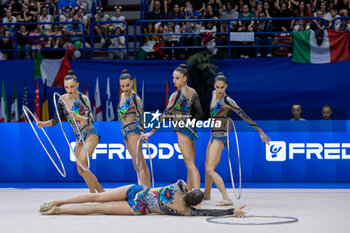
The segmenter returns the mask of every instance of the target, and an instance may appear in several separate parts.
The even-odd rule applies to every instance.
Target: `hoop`
[[[145,137],[141,136],[140,136],[137,143],[136,154],[136,169],[138,182],[138,184],[140,180],[139,171],[138,156],[139,158],[138,151],[139,151],[140,141]],[[154,187],[154,178],[153,167],[151,155],[149,146],[148,141],[145,141],[147,146],[149,158],[150,163],[151,177],[152,182],[151,184],[153,189]]]
[[[28,113],[30,114],[35,121],[35,122],[39,122],[39,121],[35,115],[34,115],[24,104],[22,108],[23,110],[23,111],[35,134],[43,148],[53,164],[61,175],[61,176],[66,177],[66,171],[61,159],[55,147],[50,139],[43,128],[41,128],[42,131],[50,143],[56,154],[56,155],[60,162],[63,172],[60,170],[55,162],[48,151],[47,150],[39,136],[30,119]]]
[[[231,181],[235,199],[238,200],[241,198],[242,189],[241,185],[242,185],[241,164],[240,155],[239,145],[237,133],[235,125],[232,119],[230,118],[228,118],[228,120],[226,124],[227,139],[228,151],[228,158],[230,173]],[[229,131],[229,127],[230,123],[232,124],[234,131],[236,141],[237,153],[238,160],[239,174],[239,189],[238,196],[236,192],[236,191],[232,169],[231,159],[230,152],[230,146]]]
[[[85,142],[85,141],[82,136],[82,134],[78,125],[75,119],[73,118],[75,126],[77,129],[79,135],[79,139],[83,142],[83,145],[85,149],[87,161],[87,167],[84,166],[80,161],[76,155],[74,150],[69,142],[67,135],[63,127],[63,125],[61,119],[60,114],[58,110],[57,104],[55,96],[57,95],[62,102],[65,106],[68,111],[69,109],[69,108],[67,104],[63,99],[59,93],[55,92],[53,95],[54,104],[57,116],[59,120],[60,125],[64,136],[68,145],[76,160],[78,164],[83,170],[88,171],[90,167],[90,163],[89,156]]]
[[[207,218],[206,217],[206,222],[211,223],[221,224],[232,225],[269,225],[280,224],[293,223],[298,222],[298,218],[289,216],[265,216],[253,215],[249,215],[245,216],[248,218],[250,217],[263,218],[272,218],[285,219],[284,221],[270,222],[259,223],[255,222],[239,223],[238,221],[237,223],[231,222],[223,222],[215,221],[215,219],[228,218],[234,218],[233,214],[228,216],[211,217]]]

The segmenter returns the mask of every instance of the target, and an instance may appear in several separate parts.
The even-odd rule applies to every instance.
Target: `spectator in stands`
[[[80,6],[78,7],[81,8],[85,11],[83,12],[88,12],[89,8],[88,10],[88,4],[89,6],[88,0],[76,0],[76,6]]]
[[[311,29],[318,30],[324,30],[324,21],[321,19],[314,19],[311,25]],[[316,14],[316,18],[317,17],[323,18],[323,14],[322,10],[317,10]]]
[[[163,32],[164,34],[163,38],[165,42],[165,46],[167,47],[171,47],[171,49],[165,49],[166,56],[163,58],[168,59],[179,59],[180,55],[180,50],[175,48],[178,47],[180,45],[180,41],[181,35],[179,35],[180,33],[180,25],[176,24],[174,23],[176,22],[168,22],[166,26],[164,27]]]
[[[212,21],[206,21],[204,25],[200,30],[202,41],[201,45],[205,47],[210,51],[208,52],[215,54],[217,53],[216,42],[216,35],[217,29],[215,25],[214,25]]]
[[[30,38],[31,49],[33,49],[32,54],[33,59],[35,56],[36,51],[34,50],[40,50],[42,48],[41,45],[41,40],[42,38],[38,37],[41,35],[38,28],[36,26],[29,34],[30,37],[34,37],[32,38]]]
[[[35,0],[28,0],[28,4],[29,12],[30,14],[35,16],[36,17],[40,12],[40,3]]]
[[[290,31],[293,29],[294,21],[295,20],[275,20],[274,22],[274,26],[276,31]],[[287,8],[287,4],[283,2],[279,8],[277,9],[275,14],[274,17],[279,18],[289,18],[294,16],[294,14],[291,10]]]
[[[57,11],[58,10],[57,7],[53,1],[54,0],[46,0],[46,2],[45,2],[48,8],[48,13],[55,18]],[[57,21],[60,19],[55,20]]]
[[[221,21],[220,23],[219,32],[224,34],[219,35],[218,42],[219,45],[222,46],[227,46],[229,42],[229,36],[228,32],[229,30],[229,26],[230,24],[226,21]],[[219,48],[219,50],[220,54],[224,57],[226,57],[229,55],[226,53],[228,49],[226,48]],[[231,31],[233,31],[232,27],[230,30]],[[230,50],[232,51],[232,49]],[[232,54],[232,52],[230,53]]]
[[[12,13],[11,9],[6,9],[6,17],[3,18],[2,22],[5,23],[16,23],[17,21],[17,20],[12,14]],[[10,34],[13,35],[14,25],[5,25],[5,28],[10,31]]]
[[[23,0],[11,0],[10,5],[12,12],[13,16],[17,18],[17,16],[21,13],[22,3],[23,5]]]
[[[61,37],[50,37],[48,41],[48,45],[49,44],[51,48],[62,48],[64,43],[63,38]],[[62,30],[59,24],[53,24],[49,33],[48,34],[48,35],[57,36],[62,36],[63,34]]]
[[[332,109],[330,105],[329,104],[325,104],[322,109],[322,114],[323,120],[331,120],[332,118]]]
[[[94,29],[97,34],[100,35],[100,43],[105,44],[105,38],[103,38],[107,35],[108,31],[109,24],[105,23],[103,24],[95,24]],[[97,7],[97,9],[95,17],[95,21],[98,22],[109,21],[110,18],[109,15],[105,14],[102,7]]]
[[[85,9],[79,6],[77,6],[76,9],[76,14],[78,15],[79,21],[83,23],[85,25],[85,29],[87,30],[89,29],[88,24],[89,26],[89,18],[85,13]]]
[[[155,35],[146,35],[144,40],[145,42],[142,47],[140,51],[138,56],[139,58],[137,59],[144,59],[144,56],[139,54],[145,54],[145,57],[147,57],[147,59],[155,59],[153,58],[159,59],[163,57],[160,49],[156,50],[155,48],[158,48],[155,46],[160,44],[160,40],[159,36]],[[144,34],[158,34],[159,32],[159,23],[154,26],[150,21],[147,25],[147,28],[144,28]]]
[[[20,22],[37,22],[36,17],[37,19],[36,15],[33,15],[29,10],[28,6],[25,4],[23,4],[22,9],[22,10],[21,14],[17,17],[17,21]],[[32,31],[33,29],[37,27],[37,25],[28,25],[27,27],[28,31]]]
[[[219,12],[214,10],[213,6],[212,5],[208,5],[206,9],[206,11],[204,11],[203,18],[210,18],[215,19],[219,18]]]
[[[326,1],[322,1],[321,3],[321,7],[322,8],[318,9],[322,11],[322,16],[323,14],[322,18],[327,19],[325,20],[330,21],[332,19],[331,14],[328,10],[327,2]],[[314,16],[317,17],[316,15],[317,11],[316,13],[315,11]]]
[[[125,43],[126,41],[124,36],[120,36],[122,35],[122,29],[119,27],[118,27],[114,29],[114,34],[118,36],[110,38],[109,39],[110,44],[109,48],[120,48],[117,50],[109,50],[109,58],[112,59],[124,60],[125,58],[125,49],[121,49],[124,48],[125,48]]]
[[[340,16],[335,8],[332,8],[330,11],[331,15],[331,19],[329,23],[328,28],[332,28],[332,23],[333,19],[340,17]],[[335,20],[334,25],[335,28],[339,28],[340,26],[340,19],[336,19],[338,20]]]
[[[65,7],[64,9],[64,13],[59,16],[59,22],[71,22],[72,20],[72,8],[68,6],[69,7]],[[63,29],[66,29],[67,27],[67,26],[65,23],[63,26]]]
[[[161,9],[161,5],[160,1],[156,0],[151,0],[150,9],[150,10],[148,14],[148,19],[156,19],[154,20],[161,19],[166,19],[166,15],[164,11]]]
[[[233,8],[233,2],[229,1],[223,6],[227,6],[221,11],[220,16],[220,18],[225,19],[237,19],[239,15],[237,11]],[[231,25],[232,31],[236,31],[238,27],[238,21],[231,21]]]
[[[5,16],[6,14],[6,10],[5,9],[9,8],[10,4],[10,0],[1,0],[0,3],[0,18],[6,17]]]
[[[247,58],[251,57],[254,52],[253,52],[252,48],[246,48],[242,47],[237,49],[237,57],[243,58]],[[242,21],[241,27],[238,30],[238,32],[251,32],[252,26],[249,25],[247,21]],[[253,42],[249,41],[242,41],[237,43],[239,44],[237,45],[253,45]]]
[[[206,6],[208,7],[210,4],[213,8],[213,10],[217,13],[215,14],[219,14],[220,9],[224,8],[223,7],[223,5],[221,1],[222,0],[207,0],[207,2]]]
[[[11,38],[1,38],[0,41],[0,50],[7,50],[12,49],[14,48],[12,43]],[[13,57],[13,52],[9,51],[3,51],[0,60],[5,60],[14,58]],[[6,37],[10,37],[10,32],[9,30],[5,30],[4,35]]]
[[[265,1],[263,4],[263,10],[265,13],[267,18],[272,18],[275,13],[274,9],[273,9],[268,1]]]
[[[76,6],[76,0],[58,0],[58,4],[59,14],[62,14],[62,10],[66,11],[66,8],[69,7],[72,9],[74,9]]]
[[[200,13],[199,12],[194,10],[191,3],[190,2],[186,2],[186,7],[185,5],[184,11],[183,18],[190,19],[188,18],[194,17],[198,18],[200,17]]]
[[[122,7],[120,6],[116,6],[114,7],[115,9],[115,15],[110,19],[113,21],[124,21],[124,22],[126,21],[125,17],[121,15],[121,13]],[[118,26],[122,31],[123,32],[124,32],[126,27],[126,24],[120,23],[114,23],[113,26],[113,30],[115,30]]]
[[[30,53],[29,48],[30,50],[29,42],[29,38],[24,38],[22,37],[27,37],[29,34],[28,29],[27,31],[26,25],[21,25],[20,24],[19,29],[17,32],[17,48],[18,50],[25,49],[28,51],[23,51],[19,52],[19,58],[24,59],[29,59],[30,57]]]
[[[306,120],[301,116],[302,114],[302,106],[299,104],[294,104],[292,107],[292,112],[293,118],[289,120]]]
[[[82,37],[81,37],[83,34],[83,26],[80,24],[77,23],[73,24],[68,24],[67,27],[66,31],[66,35],[70,36],[69,42],[73,44],[73,45],[78,41],[82,42]],[[79,19],[78,15],[74,15],[72,19],[72,22],[80,22]]]
[[[299,4],[298,9],[294,10],[294,13],[295,17],[312,17],[312,13],[306,8],[305,3],[303,0],[299,2]],[[305,20],[299,19],[301,20],[297,20],[295,25],[293,25],[293,31],[298,31],[307,30],[310,28],[311,20]]]
[[[180,8],[179,4],[175,3],[173,7],[171,12],[169,12],[167,17],[169,18],[167,19],[182,19],[183,13]]]
[[[45,22],[53,22],[53,15],[52,17],[49,13],[48,15],[48,6],[46,5],[42,5],[41,8],[41,12],[39,16],[38,17],[38,22],[42,23]],[[39,24],[38,27],[41,33],[44,34],[48,32],[51,28],[52,24]]]
[[[201,28],[200,24],[199,24],[196,22],[186,22],[183,27],[182,30],[183,33],[192,33],[194,34],[187,35],[183,35],[181,38],[180,42],[181,46],[199,46],[200,42],[200,35],[199,35]],[[197,48],[191,49],[193,48],[184,48],[186,49],[181,49],[181,59],[187,58],[188,57],[192,54],[197,52],[198,50]],[[193,16],[189,19],[195,19],[197,18]]]
[[[259,20],[255,23],[253,31],[256,32],[272,32],[272,27],[271,23],[267,20]],[[271,46],[272,44],[272,34],[255,34],[255,44],[256,46],[263,45],[267,45]],[[256,47],[255,49],[255,53],[257,58],[261,57],[260,47]],[[267,57],[272,57],[272,47],[268,47],[267,50]],[[263,11],[259,13],[258,18],[266,18],[266,15]]]
[[[246,3],[244,6],[243,4],[243,8],[242,12],[239,13],[239,18],[241,19],[245,19],[254,18],[254,14],[249,11],[249,7]],[[238,20],[239,28],[241,28],[243,24],[243,21],[245,25],[248,25],[248,28],[252,28],[254,24],[254,21],[248,20],[240,20],[239,22]],[[242,31],[241,29],[240,31]]]

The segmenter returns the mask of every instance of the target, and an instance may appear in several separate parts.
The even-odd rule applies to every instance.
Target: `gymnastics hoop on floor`
[[[140,136],[137,143],[136,154],[136,169],[138,182],[140,181],[139,170],[139,165],[138,160],[139,156],[138,151],[139,151],[140,141],[145,137],[141,136]],[[151,184],[153,189],[154,187],[154,178],[153,167],[151,155],[149,146],[148,141],[145,141],[147,146],[149,158],[150,163],[151,177],[152,182]]]
[[[237,133],[235,125],[232,119],[230,118],[228,118],[228,120],[226,124],[227,140],[228,150],[227,148],[228,154],[228,158],[230,173],[231,181],[235,199],[238,200],[241,198],[242,189],[241,184],[242,186],[241,164],[240,155],[239,145]],[[230,132],[229,128],[230,122],[233,127],[236,141],[237,151],[238,162],[239,172],[239,191],[237,196],[237,194],[234,182],[231,159],[230,152],[230,143],[229,132]]]
[[[256,223],[258,222],[249,222],[243,223],[235,222],[237,223],[231,222],[223,222],[215,221],[216,219],[229,218],[235,218],[240,219],[232,215],[228,215],[230,216],[224,216],[212,217],[206,218],[206,222],[211,223],[219,224],[234,225],[270,225],[279,224],[294,223],[299,221],[298,218],[289,216],[267,216],[251,215],[247,215],[246,218],[252,217],[261,218],[272,218],[285,219],[284,221],[268,222]]]
[[[61,119],[60,114],[58,110],[56,99],[55,97],[58,96],[59,98],[65,106],[68,111],[69,109],[69,108],[67,104],[63,99],[59,93],[55,92],[53,95],[54,104],[57,116],[59,120],[60,125],[64,136],[68,145],[76,160],[78,164],[83,170],[88,171],[90,168],[90,163],[89,156],[85,142],[85,141],[82,136],[82,134],[78,125],[75,119],[73,118],[75,126],[77,129],[79,135],[79,139],[83,142],[83,145],[85,149],[87,161],[87,167],[86,167],[81,163],[71,145],[69,142],[68,138],[63,126]]]
[[[66,171],[62,161],[55,147],[50,139],[47,134],[45,130],[42,127],[41,129],[44,134],[50,143],[56,154],[57,158],[58,158],[61,165],[63,171],[60,170],[57,165],[44,145],[37,132],[32,123],[28,114],[30,114],[37,124],[39,121],[35,115],[34,115],[24,104],[22,108],[28,122],[29,122],[37,138],[48,156],[58,171],[61,175],[61,176],[66,177]]]

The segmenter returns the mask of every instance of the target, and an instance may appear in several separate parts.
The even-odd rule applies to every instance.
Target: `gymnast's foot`
[[[232,201],[228,199],[225,199],[216,204],[216,206],[232,206],[233,204],[233,202]]]
[[[40,208],[40,212],[45,212],[49,210],[54,206],[56,205],[56,201],[49,201],[51,202],[47,202],[41,205]]]
[[[52,208],[44,212],[41,212],[42,215],[54,215],[58,213],[60,209],[59,207],[55,206],[52,207]]]

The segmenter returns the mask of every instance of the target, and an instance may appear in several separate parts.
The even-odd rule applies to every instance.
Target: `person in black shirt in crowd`
[[[273,24],[275,31],[291,31],[292,29],[292,25],[294,24],[294,20],[275,20]],[[276,12],[274,16],[276,18],[287,18],[294,17],[294,13],[289,9],[287,8],[287,4],[283,2],[284,3],[281,3],[280,9],[276,9]]]

